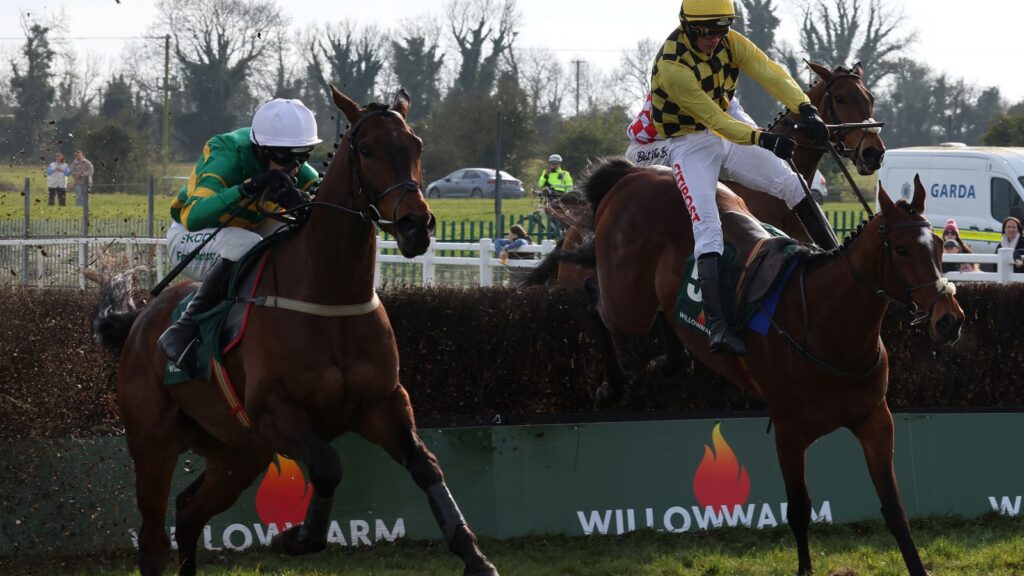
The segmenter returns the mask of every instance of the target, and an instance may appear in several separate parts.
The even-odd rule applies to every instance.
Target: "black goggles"
[[[285,167],[302,164],[309,160],[313,147],[290,148],[280,147],[267,147],[266,151],[269,159],[279,165]]]
[[[699,36],[704,37],[724,37],[729,33],[730,29],[728,26],[723,27],[719,26],[714,27],[695,25],[691,25],[691,29]]]

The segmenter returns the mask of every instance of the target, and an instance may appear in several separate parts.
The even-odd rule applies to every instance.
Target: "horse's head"
[[[369,213],[387,232],[395,237],[400,251],[406,258],[422,254],[427,250],[436,221],[425,200],[421,188],[422,177],[420,159],[423,143],[413,132],[405,120],[410,104],[409,95],[401,89],[390,106],[377,104],[361,107],[331,85],[332,99],[351,124],[343,140],[339,153],[346,154],[358,194],[362,194],[369,208]]]
[[[878,193],[881,212],[876,218],[882,246],[882,288],[893,302],[906,308],[914,315],[916,323],[929,319],[929,334],[936,343],[951,344],[959,338],[964,314],[955,297],[955,286],[941,276],[942,241],[932,231],[930,223],[923,216],[926,193],[919,176],[915,176],[915,192],[911,203],[902,200],[894,203],[880,184]]]
[[[859,62],[850,70],[840,66],[832,70],[820,65],[808,61],[809,66],[822,79],[809,90],[809,96],[812,102],[819,110],[827,124],[836,124],[874,122],[874,98],[863,82],[863,68]],[[880,134],[880,128],[836,129],[833,134],[834,142],[838,144],[843,154],[853,161],[861,175],[871,174],[880,168],[885,149],[885,145]]]

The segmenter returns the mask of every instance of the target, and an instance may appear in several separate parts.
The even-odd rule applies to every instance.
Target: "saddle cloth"
[[[769,322],[787,279],[802,258],[808,254],[809,250],[773,226],[759,222],[744,213],[727,211],[721,214],[725,248],[719,263],[720,285],[723,303],[731,304],[726,312],[730,324],[738,330],[751,329],[761,334],[767,334]],[[682,282],[676,301],[675,313],[679,322],[710,337],[701,296],[695,257],[691,256],[687,261]]]

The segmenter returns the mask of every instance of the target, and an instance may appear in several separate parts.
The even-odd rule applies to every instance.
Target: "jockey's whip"
[[[807,182],[797,168],[792,158],[786,160],[790,168],[797,176],[806,197],[812,207],[817,208],[817,204],[814,199]],[[816,212],[825,225],[826,231],[827,229],[830,233],[838,246],[838,240],[835,236],[834,232],[829,224],[822,211],[818,208]]]
[[[229,217],[218,226],[205,240],[182,259],[149,293],[154,297],[158,296],[188,265],[191,261],[195,259],[205,246],[243,210],[249,207],[260,195],[255,194],[242,203],[241,203],[230,213]]]

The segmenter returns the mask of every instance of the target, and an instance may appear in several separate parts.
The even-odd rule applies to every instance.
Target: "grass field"
[[[769,530],[738,529],[680,534],[643,531],[620,536],[566,537],[531,537],[503,541],[483,540],[482,547],[504,576],[791,576],[796,570],[796,554],[790,530],[783,527]],[[462,573],[461,562],[437,542],[401,542],[371,547],[335,549],[305,558],[287,558],[265,551],[200,553],[200,572],[207,575],[240,576],[276,575],[395,576],[454,576]],[[990,515],[979,519],[933,518],[911,522],[913,531],[927,568],[936,576],[1024,575],[1024,519]],[[901,576],[907,573],[894,541],[879,520],[840,526],[812,525],[811,548],[816,574],[840,576]],[[67,558],[60,561],[23,560],[32,565],[6,568],[4,574],[73,574],[85,576],[118,576],[134,573],[134,556],[106,557]]]
[[[82,208],[74,205],[73,193],[68,193],[68,206],[47,206],[47,192],[42,167],[0,166],[0,220],[21,221],[24,217],[24,178],[30,178],[30,213],[32,219],[82,221]],[[147,186],[144,177],[135,183],[126,183],[121,187],[132,193],[90,193],[90,217],[97,219],[119,219],[140,220],[148,218]],[[450,223],[494,221],[494,199],[436,199],[429,204],[440,222]],[[177,178],[186,177],[192,169],[192,163],[170,164],[167,178],[158,179],[157,192],[154,202],[154,213],[157,220],[167,219],[169,205],[183,182]],[[528,196],[521,199],[505,199],[502,203],[502,214],[518,216],[527,215],[538,206],[535,198]],[[842,202],[826,202],[823,207],[827,212],[860,210],[860,204],[845,195]],[[830,196],[836,199],[839,195],[838,186],[833,186],[836,192]],[[866,186],[870,177],[862,181]]]

